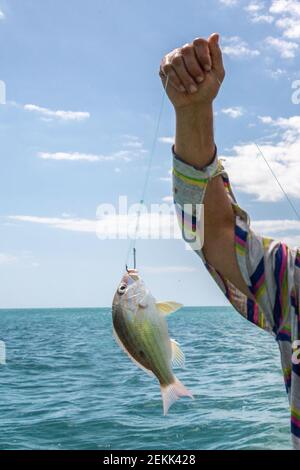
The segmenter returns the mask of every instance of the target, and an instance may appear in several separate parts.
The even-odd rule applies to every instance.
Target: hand
[[[214,99],[217,95],[225,76],[225,72],[222,59],[222,53],[218,43],[219,39],[219,35],[215,33],[207,40],[200,38],[195,39],[192,43],[186,45],[171,52],[164,57],[161,62],[159,74],[165,87],[167,82],[166,91],[170,100],[175,108],[181,108],[189,106],[197,106],[201,104],[211,104]]]

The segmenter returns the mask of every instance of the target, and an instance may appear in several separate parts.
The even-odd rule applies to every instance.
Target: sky
[[[124,268],[129,240],[104,238],[107,228],[97,222],[97,207],[105,203],[117,208],[119,197],[126,196],[130,205],[140,200],[149,158],[154,156],[145,199],[146,204],[171,204],[171,146],[174,136],[174,112],[170,103],[165,101],[157,137],[156,130],[163,92],[158,75],[159,63],[164,54],[198,37],[207,37],[214,31],[220,32],[226,71],[226,78],[215,104],[215,129],[216,143],[240,205],[249,212],[254,228],[261,233],[285,240],[293,246],[300,245],[300,223],[257,150],[258,144],[286,192],[300,212],[300,61],[300,2],[292,0],[238,1],[228,0],[92,0],[43,0],[0,0],[0,80],[6,84],[6,103],[0,106],[0,308],[69,307],[94,307],[109,306]],[[174,300],[187,305],[228,305],[226,300],[195,254],[188,250],[181,239],[137,240],[137,262],[142,275],[154,296],[161,300]],[[127,222],[117,212],[108,230],[113,234],[116,220],[124,227]]]

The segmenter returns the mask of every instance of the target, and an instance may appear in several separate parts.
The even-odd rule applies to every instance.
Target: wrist
[[[212,103],[208,103],[195,106],[195,105],[184,108],[176,109],[176,126],[175,151],[185,162],[201,169],[203,167],[209,164],[215,151],[215,145],[213,133],[213,108]]]
[[[182,106],[176,107],[175,105],[175,109],[176,117],[179,118],[201,119],[203,117],[211,115],[213,111],[213,104],[214,103],[210,102],[201,103],[203,102],[200,103],[192,104],[186,106]]]

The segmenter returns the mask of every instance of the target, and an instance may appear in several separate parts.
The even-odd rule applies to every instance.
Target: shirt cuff
[[[218,160],[217,151],[217,147],[215,147],[215,151],[212,162],[208,165],[204,167],[200,170],[189,164],[183,161],[180,156],[176,154],[173,145],[172,149],[173,157],[173,163],[174,173],[185,177],[203,181],[208,180],[220,171],[220,163]]]

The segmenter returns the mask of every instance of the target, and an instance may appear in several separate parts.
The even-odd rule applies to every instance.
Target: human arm
[[[164,57],[161,64],[160,75],[164,84],[167,84],[167,91],[169,98],[174,106],[176,117],[176,133],[174,150],[183,162],[202,171],[211,164],[215,149],[213,126],[213,102],[217,95],[225,75],[221,50],[218,43],[219,36],[214,34],[207,40],[199,38],[188,44],[171,52]],[[208,263],[214,267],[220,274],[231,282],[242,292],[247,295],[251,295],[240,271],[235,254],[235,215],[220,175],[210,179],[206,188],[203,202],[204,206],[204,238],[203,253]]]

